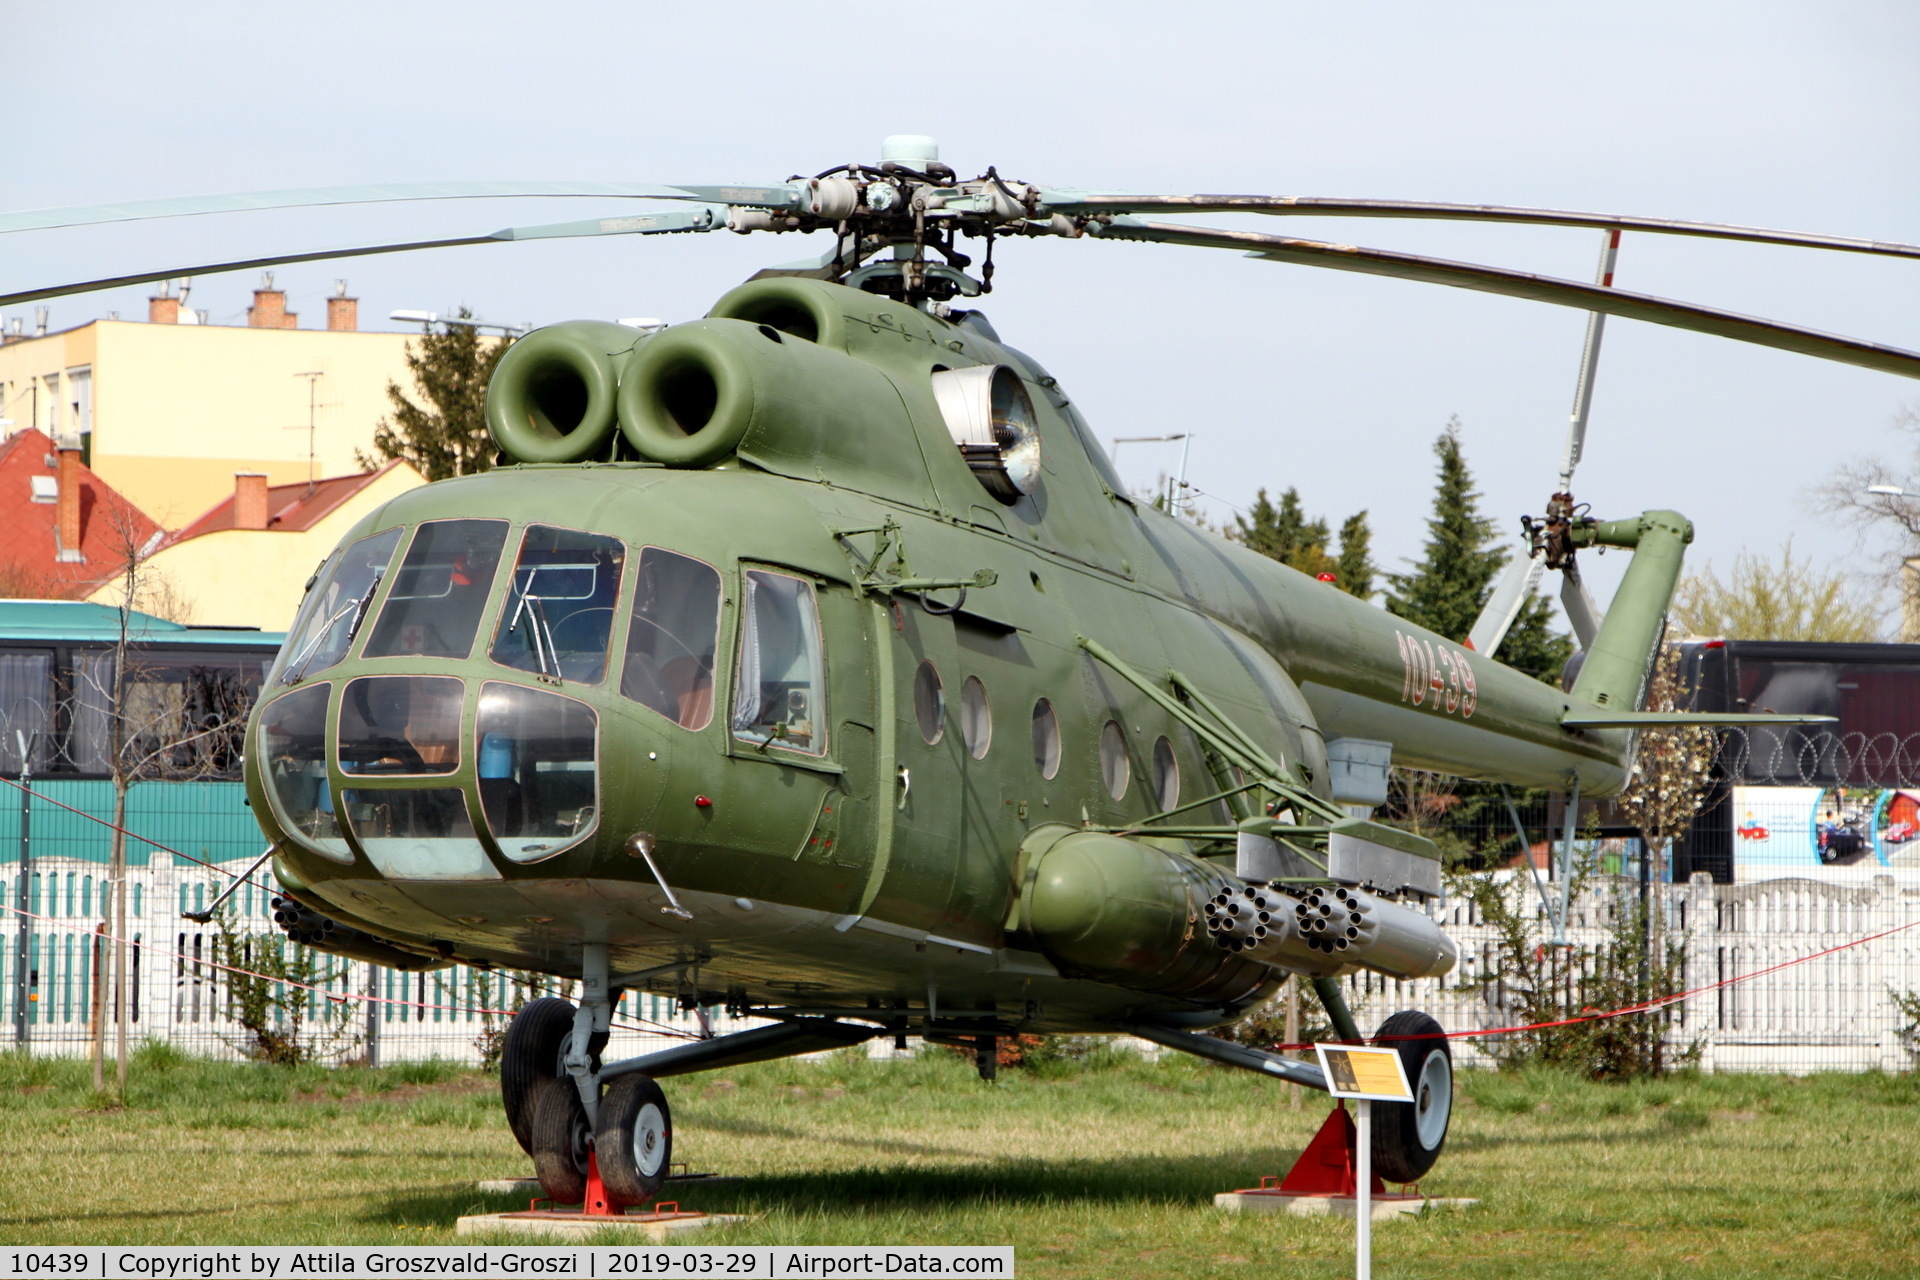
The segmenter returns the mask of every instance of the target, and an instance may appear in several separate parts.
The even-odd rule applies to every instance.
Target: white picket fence
[[[1702,1070],[1804,1073],[1814,1071],[1911,1070],[1920,1064],[1920,1051],[1892,994],[1920,992],[1920,926],[1848,948],[1846,944],[1920,922],[1920,882],[1911,873],[1768,879],[1719,886],[1702,872],[1686,884],[1649,886],[1654,910],[1664,913],[1668,938],[1685,946],[1682,990],[1701,992],[1674,1007],[1667,1043],[1677,1049],[1698,1045]],[[1477,980],[1499,974],[1495,936],[1469,901],[1455,897],[1437,914],[1463,951],[1461,965],[1447,977],[1404,982],[1361,974],[1348,979],[1353,999],[1364,1003],[1363,1025],[1400,1009],[1425,1009],[1452,1032],[1514,1026],[1519,1016],[1504,1000],[1498,983],[1482,987]],[[1616,904],[1636,897],[1637,885],[1602,879],[1571,904],[1566,939],[1576,946],[1603,946]],[[1454,1042],[1455,1057],[1463,1065],[1490,1062],[1489,1040],[1467,1036]],[[1547,913],[1530,877],[1523,880],[1524,907],[1534,916],[1540,938],[1552,936]]]
[[[1716,886],[1700,874],[1690,884],[1651,888],[1671,936],[1686,943],[1685,989],[1742,979],[1686,1000],[1672,1018],[1670,1044],[1699,1046],[1701,1068],[1714,1071],[1911,1070],[1916,1064],[1916,1046],[1890,993],[1920,991],[1920,926],[1769,973],[1762,970],[1920,921],[1920,876],[1906,872],[1814,880],[1782,878]],[[232,1018],[227,985],[212,965],[215,931],[180,918],[183,911],[205,906],[210,873],[156,852],[151,865],[129,872],[138,978],[129,1010],[132,1039],[159,1038],[194,1053],[240,1058],[249,1036]],[[77,1056],[90,1052],[94,937],[103,889],[97,862],[56,857],[37,859],[27,966],[31,996],[24,1028],[17,1016],[20,915],[7,910],[0,976],[0,1047],[24,1040],[36,1052]],[[309,998],[310,1017],[330,1003],[348,1010],[334,1056],[391,1062],[436,1057],[473,1061],[481,1036],[513,998],[500,979],[463,967],[415,975],[328,958],[336,975]],[[1347,980],[1363,1026],[1401,1009],[1425,1009],[1451,1031],[1504,1027],[1518,1021],[1495,985],[1477,991],[1475,980],[1498,972],[1493,930],[1477,918],[1472,902],[1456,897],[1437,912],[1463,952],[1461,966],[1445,978],[1403,982],[1360,973]],[[700,1031],[696,1016],[661,995],[629,995],[608,1053],[624,1056],[667,1046]],[[1606,938],[1617,893],[1633,894],[1633,886],[1602,881],[1572,904],[1567,935],[1575,945],[1598,946]],[[264,890],[246,889],[234,898],[245,930],[274,933]],[[1462,1065],[1488,1061],[1486,1041],[1465,1037],[1454,1044]],[[18,904],[13,866],[0,867],[0,902]],[[755,1024],[714,1013],[712,1027],[720,1034]],[[1548,932],[1537,895],[1529,879],[1526,902]]]
[[[537,994],[465,965],[417,974],[317,954],[328,979],[305,997],[307,1038],[329,1059],[389,1062],[434,1058],[477,1062],[485,1031],[503,1028],[515,998]],[[207,870],[156,851],[150,865],[129,870],[130,949],[129,1037],[133,1044],[159,1039],[195,1054],[236,1059],[246,1056],[252,1036],[235,1018],[228,981],[214,963],[218,930],[183,918],[184,911],[204,909],[215,887]],[[21,940],[15,865],[0,867],[5,943],[0,969],[1,1049],[25,1043],[36,1053],[79,1057],[92,1053],[95,951],[111,959],[112,943],[95,941],[106,887],[99,862],[58,856],[35,858],[25,969],[30,978],[26,1019],[19,1018]],[[701,1032],[698,1017],[663,995],[635,994],[625,999],[606,1053],[625,1057],[667,1047]],[[230,900],[234,932],[279,938],[265,890],[247,885]],[[110,966],[104,988],[109,1058],[114,1052],[115,1010]],[[708,1010],[711,1029],[721,1034],[759,1024]]]

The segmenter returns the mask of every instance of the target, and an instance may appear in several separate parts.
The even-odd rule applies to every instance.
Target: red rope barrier
[[[1920,926],[1920,921],[1913,921],[1889,930],[1859,938],[1800,957],[1672,995],[1608,1011],[1586,1010],[1572,1018],[1522,1025],[1434,1034],[1378,1037],[1376,1043],[1440,1039],[1462,1039],[1555,1028],[1604,1019],[1660,1010],[1682,1002],[1693,997],[1868,943]],[[1296,1044],[1277,1044],[1270,1047],[1275,1051],[1304,1050],[1313,1048],[1313,1042]]]

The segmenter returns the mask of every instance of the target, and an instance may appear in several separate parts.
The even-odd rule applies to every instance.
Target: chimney
[[[80,448],[71,437],[62,437],[57,442],[57,484],[56,513],[58,544],[56,559],[61,562],[83,562],[80,495]]]
[[[327,300],[327,330],[332,331],[352,332],[357,331],[357,299],[347,296],[347,281],[336,280],[336,294]]]
[[[286,311],[286,292],[274,288],[274,277],[272,272],[262,272],[262,286],[254,291],[254,303],[247,313],[249,327],[272,329],[297,329],[297,315]]]
[[[180,300],[173,293],[170,281],[163,288],[161,294],[149,297],[149,323],[162,324],[175,324],[179,323]]]
[[[263,530],[268,527],[269,513],[268,475],[260,472],[237,472],[235,476],[235,495],[233,525],[234,529]]]

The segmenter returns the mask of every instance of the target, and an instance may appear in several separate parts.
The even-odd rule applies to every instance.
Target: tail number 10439
[[[1417,707],[1431,703],[1433,709],[1449,715],[1458,714],[1464,719],[1472,717],[1477,704],[1477,692],[1473,671],[1465,655],[1423,638],[1396,632],[1404,669],[1402,701]]]

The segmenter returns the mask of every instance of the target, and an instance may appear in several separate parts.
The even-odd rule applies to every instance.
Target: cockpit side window
[[[536,524],[527,528],[491,653],[493,662],[575,683],[596,684],[604,678],[625,547],[620,539]]]
[[[655,547],[646,547],[640,553],[620,692],[688,730],[702,730],[711,722],[721,584],[718,571],[700,561]]]
[[[735,737],[817,755],[825,752],[822,659],[818,614],[812,585],[795,577],[759,570],[745,572],[745,601],[741,613],[741,641],[732,712],[732,727]]]
[[[346,655],[394,554],[402,531],[397,528],[355,541],[325,568],[303,607],[301,619],[283,651],[284,660],[276,682],[287,685],[335,664]]]
[[[445,520],[420,524],[395,577],[363,654],[367,658],[409,655],[465,659],[470,653],[505,542],[508,523],[498,520]]]

